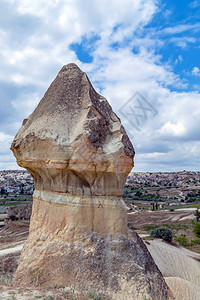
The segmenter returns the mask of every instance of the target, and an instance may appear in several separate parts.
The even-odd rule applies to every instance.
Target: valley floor
[[[192,229],[194,218],[194,210],[176,210],[174,211],[157,211],[153,212],[149,211],[128,212],[128,225],[130,230],[135,230],[140,235],[163,275],[167,283],[174,294],[176,300],[200,300],[200,250],[199,245],[192,247],[187,246],[187,249],[179,245],[177,241],[171,243],[167,243],[159,239],[152,239],[149,234],[150,228],[155,226],[166,225],[171,228],[176,236],[187,234],[188,239],[192,239]],[[0,299],[11,300],[27,300],[31,299],[56,300],[60,300],[67,299],[72,300],[101,299],[94,295],[89,295],[85,296],[76,294],[74,289],[70,287],[63,289],[52,289],[34,288],[30,286],[17,286],[12,282],[14,274],[18,264],[22,247],[28,235],[29,226],[29,222],[25,221],[10,222],[4,227],[0,228]]]

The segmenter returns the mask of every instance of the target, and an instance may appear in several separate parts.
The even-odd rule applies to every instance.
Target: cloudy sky
[[[0,169],[17,169],[17,165],[9,148],[14,136],[21,125],[23,119],[31,113],[62,66],[70,62],[74,62],[87,73],[97,91],[106,97],[121,120],[128,132],[136,151],[135,162],[135,171],[161,171],[200,170],[200,16],[200,1],[169,0],[165,1],[153,0],[38,0],[31,1],[25,0],[0,0],[0,7],[0,115]]]

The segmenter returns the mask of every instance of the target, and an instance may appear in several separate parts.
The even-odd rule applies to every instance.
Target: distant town
[[[195,203],[200,202],[200,172],[184,171],[180,172],[148,173],[132,173],[128,176],[127,181],[125,187],[123,198],[126,200],[133,200],[137,202],[155,202],[165,202],[165,205],[171,206],[182,205],[190,203]]]
[[[29,173],[25,170],[6,170],[4,171],[0,171],[0,190],[1,196],[4,195],[8,196],[10,194],[14,195],[13,194],[17,195],[22,194],[29,194],[27,195],[33,194],[34,187],[33,184],[33,179]]]
[[[179,201],[183,200],[188,202],[193,202],[199,198],[200,188],[200,172],[184,171],[180,172],[159,172],[155,173],[145,172],[136,173],[132,172],[128,177],[125,187],[124,197],[129,196],[129,198],[134,197],[144,198],[148,199],[150,193],[150,198],[155,197],[163,199],[173,199]],[[8,198],[12,196],[27,195],[32,195],[34,190],[33,177],[25,170],[5,170],[0,172],[0,198]]]
[[[29,173],[25,170],[6,170],[4,171],[0,171],[0,214],[7,214],[9,208],[12,207],[23,207],[28,205],[31,204],[32,200],[32,196],[34,189],[33,179]]]
[[[129,174],[124,190],[123,198],[127,204],[137,205],[138,208],[149,209],[153,209],[170,208],[180,206],[184,206],[187,204],[195,204],[200,203],[200,172],[183,171],[181,172],[168,172],[160,173],[162,172],[153,173],[147,172],[135,173],[133,172]],[[8,207],[21,207],[32,203],[32,196],[34,189],[33,177],[25,170],[6,170],[4,171],[0,171],[0,214],[8,213]]]

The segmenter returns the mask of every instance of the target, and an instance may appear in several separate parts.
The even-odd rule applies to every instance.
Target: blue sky
[[[200,1],[114,0],[48,0],[37,0],[33,1],[19,0],[0,0],[0,99],[1,103],[0,118],[0,169],[14,169],[18,168],[14,158],[9,148],[13,138],[21,125],[23,119],[31,113],[62,66],[67,63],[74,62],[87,73],[96,90],[106,97],[121,120],[127,131],[136,150],[134,171],[159,171],[200,170],[200,17]]]

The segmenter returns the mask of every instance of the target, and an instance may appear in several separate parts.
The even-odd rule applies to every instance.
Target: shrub
[[[150,231],[151,230],[152,230],[158,227],[159,226],[153,225],[144,225],[143,228]]]
[[[196,222],[195,226],[194,227],[193,231],[197,237],[200,237],[200,223]]]
[[[187,241],[186,235],[181,234],[179,237],[175,238],[175,240],[179,242],[180,245],[187,246],[188,244],[188,239]]]
[[[190,246],[199,245],[200,243],[200,239],[194,239],[196,240],[191,240],[189,243]]]
[[[135,194],[135,196],[139,197],[142,196],[143,193],[141,191],[137,190]]]
[[[16,216],[12,215],[9,217],[11,221],[15,221],[16,220]]]
[[[96,300],[101,300],[101,297],[99,296],[94,295],[90,294],[89,297],[90,298]]]
[[[200,212],[198,208],[197,209],[194,214],[196,217],[197,223],[199,221],[200,217]]]
[[[170,229],[166,227],[161,227],[151,230],[150,234],[152,237],[161,238],[166,241],[171,242],[173,237],[173,233],[172,233],[171,229]]]

